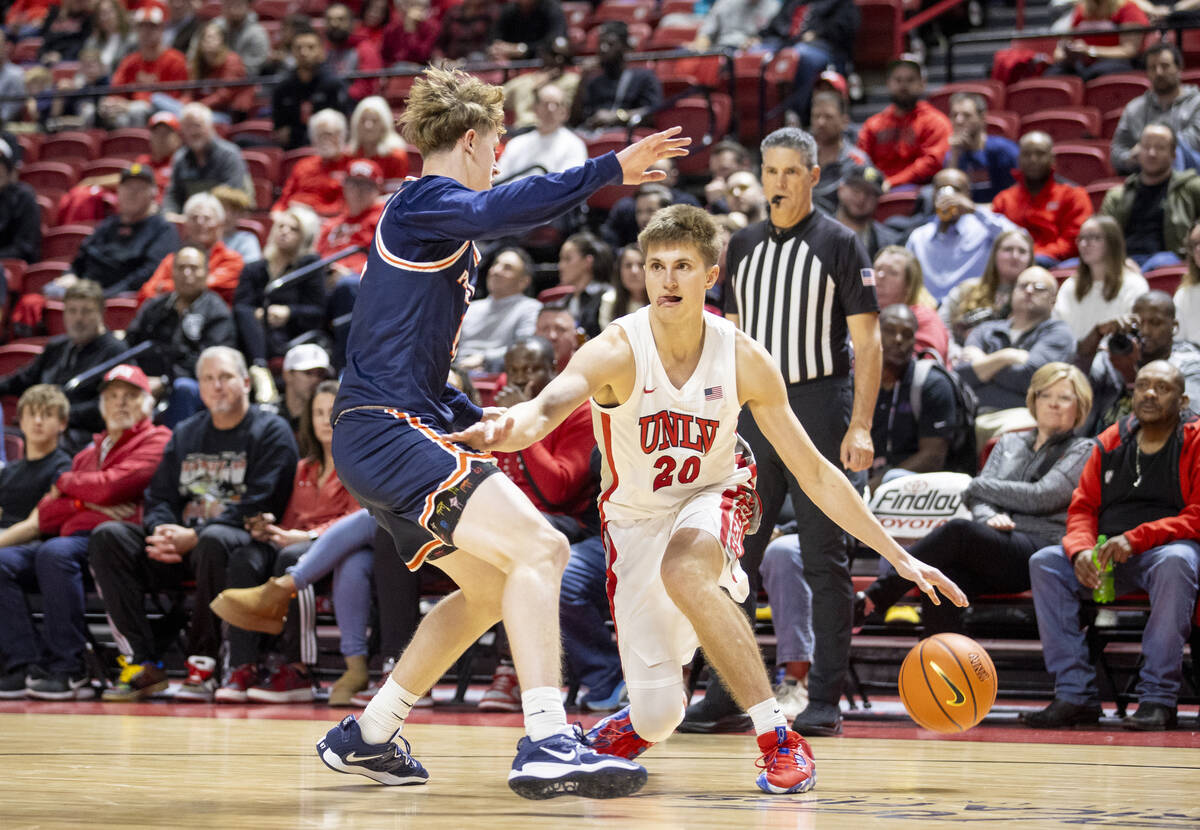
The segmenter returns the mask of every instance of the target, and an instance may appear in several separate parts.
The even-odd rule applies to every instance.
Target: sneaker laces
[[[587,738],[587,734],[580,723],[577,720],[571,727],[575,738],[583,745],[589,747],[593,745],[591,741]]]
[[[125,655],[118,655],[117,661],[121,669],[118,679],[118,684],[129,684],[142,670],[142,665],[137,663],[131,663]]]
[[[797,767],[806,766],[808,753],[804,749],[803,739],[798,735],[794,737],[790,736],[782,743],[778,743],[766,751],[761,758],[756,761],[756,766],[760,769],[767,770],[776,765],[779,755],[790,756]],[[799,754],[807,756],[803,764],[796,760],[797,750],[801,750]]]

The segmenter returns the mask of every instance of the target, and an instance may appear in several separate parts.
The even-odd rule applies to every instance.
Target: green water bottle
[[[1113,569],[1113,563],[1110,558],[1101,572],[1101,585],[1093,591],[1093,598],[1096,603],[1105,604],[1115,601],[1115,587]],[[1094,548],[1092,554],[1093,561],[1099,569],[1098,554],[1099,548],[1106,543],[1107,539],[1106,535],[1100,535]]]

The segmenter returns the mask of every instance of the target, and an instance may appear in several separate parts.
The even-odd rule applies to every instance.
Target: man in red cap
[[[137,37],[137,50],[126,57],[119,64],[112,77],[112,86],[188,81],[189,77],[186,58],[182,53],[165,45],[163,36],[166,14],[163,7],[155,3],[149,3],[140,7],[133,15]],[[99,110],[100,117],[112,127],[137,126],[145,122],[151,108],[151,92],[133,92],[127,96],[109,95],[101,100]]]
[[[355,159],[348,165],[342,187],[344,202],[344,210],[326,221],[321,228],[316,247],[317,253],[323,258],[348,247],[356,246],[367,247],[371,244],[383,205],[379,200],[384,181],[382,169],[376,162],[368,159]],[[359,274],[366,260],[366,250],[334,263],[333,270],[343,276]]]
[[[106,428],[74,457],[70,469],[57,476],[52,487],[26,519],[15,527],[26,527],[28,540],[5,548],[7,567],[0,568],[0,630],[4,630],[4,649],[11,663],[26,665],[25,696],[49,700],[89,699],[94,693],[84,659],[86,643],[83,572],[87,565],[88,538],[94,527],[112,519],[141,522],[143,494],[161,460],[171,433],[166,427],[152,425],[149,415],[154,407],[148,379],[139,367],[123,364],[108,370],[100,387],[100,410]],[[22,598],[22,587],[35,583],[43,601],[44,621],[40,638]]]
[[[180,121],[175,114],[161,110],[150,117],[147,124],[150,135],[150,153],[141,155],[135,159],[138,163],[150,166],[154,171],[160,194],[165,192],[171,181],[172,165],[174,154],[183,144]]]

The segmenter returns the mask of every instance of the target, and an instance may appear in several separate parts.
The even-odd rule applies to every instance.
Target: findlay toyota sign
[[[959,473],[939,472],[902,477],[881,485],[872,495],[870,508],[885,529],[893,538],[911,540],[921,538],[935,528],[954,518],[970,518],[970,513],[963,503],[961,495],[971,480],[970,476]]]

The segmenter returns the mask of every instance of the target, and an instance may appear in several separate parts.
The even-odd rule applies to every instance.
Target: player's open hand
[[[666,178],[666,172],[659,170],[649,170],[652,164],[662,159],[688,155],[687,147],[692,141],[687,137],[677,137],[683,128],[676,126],[648,136],[618,152],[617,157],[623,172],[623,185],[638,185],[649,182],[660,181]]]
[[[485,407],[481,420],[464,430],[449,434],[445,437],[453,442],[466,444],[476,449],[487,450],[496,446],[508,438],[512,431],[514,423],[512,418],[508,416],[506,407]]]
[[[894,565],[899,575],[913,582],[936,605],[940,605],[939,592],[955,606],[964,607],[969,604],[964,592],[949,578],[939,570],[908,555],[907,560]]]

